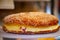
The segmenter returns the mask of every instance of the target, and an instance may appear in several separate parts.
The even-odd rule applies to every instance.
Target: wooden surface
[[[50,38],[52,37],[48,38],[43,38],[31,39],[21,39],[19,38],[15,40],[55,40],[55,38]]]
[[[36,40],[55,40],[55,38],[39,38]]]

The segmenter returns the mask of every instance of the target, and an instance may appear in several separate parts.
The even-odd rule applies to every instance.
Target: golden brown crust
[[[22,24],[26,25],[37,26],[37,27],[40,26],[47,26],[54,25],[58,23],[58,20],[55,16],[41,12],[30,12],[26,13],[21,13],[9,15],[8,16],[4,18],[4,23],[11,23]]]
[[[37,32],[27,31],[24,32],[20,31],[12,31],[14,30],[11,31],[7,30],[3,25],[3,29],[5,32],[17,34],[44,34],[57,32],[60,28],[59,26],[58,28],[51,30],[41,31]]]

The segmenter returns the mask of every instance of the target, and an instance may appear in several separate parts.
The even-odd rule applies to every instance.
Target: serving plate
[[[7,33],[2,30],[2,26],[0,29],[0,35],[1,37],[10,38],[41,38],[52,37],[56,37],[60,36],[60,30],[59,28],[59,31],[58,31],[54,33],[44,34],[40,34],[28,35],[17,34]]]

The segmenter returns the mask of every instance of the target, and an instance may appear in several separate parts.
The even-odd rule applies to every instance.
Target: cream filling
[[[58,25],[48,26],[42,27],[44,26],[40,27],[42,26],[38,27],[36,27],[23,25],[11,24],[7,24],[3,25],[5,26],[7,30],[12,31],[12,30],[15,31],[23,31],[21,30],[26,28],[25,32],[26,31],[30,31],[35,32],[41,31],[52,30],[56,29],[60,26],[57,24]]]

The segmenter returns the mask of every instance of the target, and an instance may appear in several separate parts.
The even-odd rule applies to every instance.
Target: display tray
[[[0,28],[0,35],[1,37],[10,38],[42,38],[51,37],[55,37],[60,36],[60,28],[59,31],[55,32],[55,33],[43,34],[39,34],[29,35],[17,34],[7,33],[2,30],[2,28]]]

